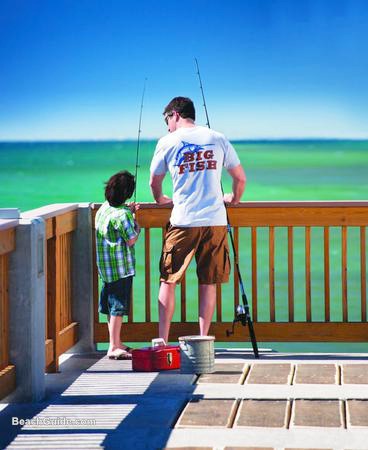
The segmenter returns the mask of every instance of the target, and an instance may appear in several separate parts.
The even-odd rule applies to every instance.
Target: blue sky
[[[223,132],[231,139],[327,137],[350,138],[368,138],[368,63],[367,40],[368,2],[364,0],[189,0],[182,2],[151,0],[138,1],[111,0],[0,0],[0,140],[111,139],[136,138],[144,78],[148,79],[143,115],[142,138],[155,138],[167,133],[161,114],[164,107],[173,96],[182,95],[191,97],[197,103],[197,124],[206,124],[193,57],[198,57],[212,127]]]

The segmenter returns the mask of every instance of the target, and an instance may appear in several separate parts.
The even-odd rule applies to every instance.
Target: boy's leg
[[[117,349],[121,349],[123,348],[121,344],[120,335],[121,328],[122,324],[122,317],[120,316],[109,316],[108,318],[109,340],[109,346],[108,353],[109,353]]]
[[[132,277],[129,277],[121,279],[109,284],[109,295],[108,300],[111,313],[108,318],[108,323],[110,342],[108,354],[117,350],[131,350],[126,346],[121,344],[121,338],[122,316],[128,313],[130,307],[130,303],[132,284]]]
[[[199,321],[200,335],[204,336],[208,335],[208,333],[212,319],[216,304],[216,284],[199,284],[199,300],[200,304],[199,309]]]
[[[161,282],[159,293],[159,337],[164,339],[167,344],[168,341],[169,331],[172,318],[174,313],[175,307],[175,289],[176,283],[171,283]]]

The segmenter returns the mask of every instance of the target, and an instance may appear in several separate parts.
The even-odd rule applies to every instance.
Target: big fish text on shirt
[[[212,159],[214,158],[213,150],[205,150],[207,151],[188,152],[184,153],[183,158],[184,156],[183,163],[179,165],[179,175],[183,174],[185,171],[192,172],[201,171],[207,169],[207,170],[216,169],[217,165],[217,161]]]

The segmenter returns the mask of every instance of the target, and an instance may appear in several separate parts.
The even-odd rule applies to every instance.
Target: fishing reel
[[[244,306],[239,304],[236,309],[235,312],[235,317],[232,324],[232,329],[230,330],[226,330],[226,336],[228,337],[234,333],[235,323],[239,322],[244,326],[248,325],[247,324],[249,314]]]

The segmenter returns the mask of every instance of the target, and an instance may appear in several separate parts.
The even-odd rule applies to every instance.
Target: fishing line
[[[236,322],[241,322],[241,324],[245,326],[248,325],[251,341],[255,358],[259,358],[259,355],[257,343],[253,325],[250,314],[248,300],[245,291],[242,279],[238,262],[238,256],[235,247],[235,245],[231,227],[227,210],[226,208],[227,229],[230,239],[234,256],[234,261],[238,277],[241,293],[243,305],[238,305],[233,323],[232,330],[227,330],[226,334],[229,338],[229,335],[234,333],[234,326]],[[207,127],[210,128],[209,120],[206,102],[197,58],[195,60],[200,87],[207,123]],[[222,194],[224,194],[223,188],[221,183]]]
[[[140,109],[139,122],[138,130],[137,143],[136,154],[135,175],[134,201],[133,199],[134,203],[136,203],[137,177],[138,177],[139,160],[140,140],[141,130],[142,118],[142,114],[144,102],[144,99],[146,87],[147,78],[145,78],[141,101]]]

